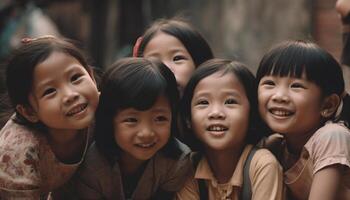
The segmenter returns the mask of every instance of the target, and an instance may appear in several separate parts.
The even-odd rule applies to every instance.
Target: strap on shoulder
[[[251,188],[251,183],[249,175],[250,164],[252,159],[254,155],[258,149],[259,148],[253,147],[249,153],[244,165],[243,172],[243,183],[242,187],[241,200],[250,200],[252,195]]]
[[[204,179],[198,179],[197,181],[199,189],[200,196],[200,200],[208,200],[208,190]],[[194,169],[196,169],[202,157],[202,154],[198,153],[193,153],[191,156],[191,158]]]

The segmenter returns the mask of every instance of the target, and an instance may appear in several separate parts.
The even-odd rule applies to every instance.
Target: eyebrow
[[[236,97],[240,97],[241,95],[240,93],[235,90],[221,90],[223,94],[235,96]],[[209,95],[210,97],[211,93],[212,92],[206,91],[202,91],[204,92],[199,92],[194,95],[193,97],[200,96],[207,96]]]
[[[38,91],[39,92],[44,89],[47,85],[50,85],[54,83],[54,79],[50,77],[50,79],[45,79],[45,80],[38,83],[34,89],[34,91]]]

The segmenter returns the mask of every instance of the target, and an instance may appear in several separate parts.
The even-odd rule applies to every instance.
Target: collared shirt
[[[204,179],[208,189],[208,196],[210,200],[237,200],[239,199],[243,182],[243,172],[244,164],[253,145],[247,145],[244,149],[231,178],[227,183],[221,184],[218,183],[205,157],[202,158],[197,167],[194,176],[190,177],[182,190],[177,193],[177,199],[181,200],[185,200],[189,199],[194,200],[199,199],[199,189],[197,179]],[[282,170],[278,162],[272,154],[267,149],[258,149],[252,159],[249,171],[249,175],[251,182],[252,199],[276,200],[283,199],[282,196],[283,185],[282,180]]]
[[[81,158],[77,163],[69,164],[63,163],[57,159],[54,153],[53,153],[45,135],[41,133],[18,124],[14,122],[11,118],[0,131],[0,199],[14,199],[18,198],[27,199],[39,199],[40,197],[44,198],[52,191],[61,186],[70,179],[80,164],[82,162],[89,143],[89,134],[87,133],[85,148]]]
[[[118,162],[111,163],[101,152],[100,153],[94,143],[89,149],[83,165],[77,172],[72,181],[74,182],[74,188],[76,188],[77,195],[79,199],[103,199],[124,200],[125,198],[123,190],[122,177]],[[138,181],[137,185],[132,195],[132,200],[149,199],[160,189],[171,192],[176,192],[181,189],[187,178],[190,174],[192,170],[192,165],[189,158],[190,149],[186,146],[178,141],[177,142],[183,153],[178,159],[173,159],[166,157],[163,153],[158,152],[150,159],[146,165],[143,173]]]

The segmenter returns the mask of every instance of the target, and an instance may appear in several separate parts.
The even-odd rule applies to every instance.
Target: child
[[[101,83],[101,92],[99,104],[96,114],[96,143],[91,146],[86,157],[85,163],[76,175],[76,187],[80,199],[171,199],[176,191],[180,189],[191,170],[192,166],[189,159],[189,149],[173,137],[177,131],[176,122],[178,99],[178,95],[175,78],[171,71],[161,62],[154,62],[141,58],[125,58],[116,62],[106,71]]]
[[[282,134],[282,138],[277,135],[270,136],[265,145],[269,147],[275,147],[274,150],[284,169],[284,182],[288,189],[288,195],[290,199],[350,199],[350,152],[350,131],[341,121],[348,122],[349,118],[349,95],[345,93],[343,76],[340,65],[330,54],[313,43],[304,41],[291,41],[282,43],[268,52],[263,58],[257,71],[259,111],[263,119],[273,131]]]
[[[82,161],[87,147],[89,137],[88,128],[94,118],[94,113],[98,103],[98,93],[92,72],[85,60],[82,53],[71,42],[50,36],[40,38],[23,40],[22,46],[14,52],[8,63],[6,73],[8,94],[16,113],[1,130],[0,135],[0,199],[33,199],[46,198],[50,192],[64,184],[72,175]]]
[[[214,200],[219,199],[247,199],[244,195],[243,179],[243,174],[247,171],[247,181],[252,183],[247,186],[251,188],[251,199],[257,199],[272,200],[282,199],[282,170],[278,162],[270,152],[264,149],[258,149],[254,155],[249,156],[254,144],[261,138],[261,132],[256,129],[259,122],[257,111],[256,86],[254,77],[250,71],[241,63],[222,59],[213,59],[204,63],[195,71],[185,89],[182,105],[182,116],[185,120],[188,127],[192,129],[193,133],[187,136],[187,140],[191,146],[192,150],[197,151],[201,157],[198,161],[194,176],[189,179],[185,186],[177,195],[177,199],[210,199]],[[251,159],[250,166],[246,171],[244,165]]]
[[[168,66],[175,75],[178,84],[178,88],[181,94],[195,68],[205,61],[213,58],[213,54],[208,44],[201,34],[188,23],[179,19],[160,19],[152,24],[145,32],[143,36],[138,39],[134,48],[133,56],[149,58],[154,57],[159,59],[167,66]]]

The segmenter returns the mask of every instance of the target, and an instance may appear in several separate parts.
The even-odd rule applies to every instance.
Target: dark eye
[[[128,123],[133,123],[137,122],[137,119],[132,117],[128,117],[130,118],[126,118],[122,121]]]
[[[187,59],[183,56],[179,55],[178,56],[174,56],[173,61],[177,61]]]
[[[307,88],[302,84],[300,83],[294,83],[290,86],[293,88],[305,88],[303,89]]]
[[[74,82],[78,81],[80,78],[81,76],[82,78],[83,74],[76,73],[78,74],[74,74],[71,78],[71,81]]]
[[[155,119],[155,121],[160,122],[168,121],[168,118],[165,116],[157,116]]]
[[[54,93],[56,90],[55,88],[49,88],[44,91],[42,96],[46,96]]]
[[[225,104],[237,104],[237,101],[235,99],[231,98],[229,100],[228,98],[225,102]]]
[[[259,85],[266,85],[271,86],[275,85],[274,81],[270,80],[265,80]]]
[[[206,100],[201,100],[197,101],[196,105],[207,105],[210,103]]]

